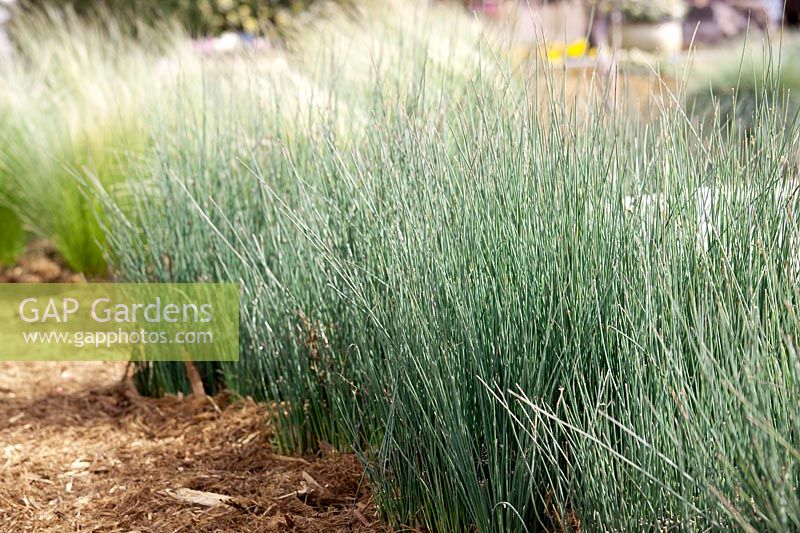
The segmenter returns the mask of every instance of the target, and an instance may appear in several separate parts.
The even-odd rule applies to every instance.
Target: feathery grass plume
[[[138,27],[135,41],[125,25],[108,17],[87,21],[79,19],[71,11],[51,9],[27,14],[16,20],[11,30],[16,49],[11,61],[4,63],[0,84],[0,111],[4,116],[4,127],[0,133],[0,193],[24,224],[35,233],[51,240],[72,269],[91,275],[104,274],[106,266],[103,250],[103,236],[98,224],[95,200],[83,193],[76,177],[91,172],[107,185],[122,181],[147,145],[146,121],[166,111],[158,106],[164,94],[174,86],[178,72],[160,57],[168,49],[175,61],[187,61],[186,57],[180,57],[178,39],[163,38],[161,31]]]

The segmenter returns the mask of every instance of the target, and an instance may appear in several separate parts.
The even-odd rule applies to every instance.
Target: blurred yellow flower
[[[291,20],[291,16],[286,9],[279,9],[275,14],[274,20],[277,25],[287,25]]]
[[[560,43],[553,44],[547,47],[546,52],[547,58],[552,61],[556,61],[568,58],[576,58],[586,56],[587,54],[591,55],[591,51],[589,48],[588,41],[583,38],[568,44]]]
[[[248,33],[253,34],[257,33],[259,26],[258,22],[255,18],[251,17],[247,17],[243,19],[242,24],[243,29]]]

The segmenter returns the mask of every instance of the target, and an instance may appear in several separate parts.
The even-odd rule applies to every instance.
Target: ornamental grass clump
[[[703,136],[671,97],[655,106],[656,119],[646,124],[611,106],[596,91],[586,113],[575,113],[555,82],[526,86],[505,63],[501,53],[453,11],[398,13],[362,29],[356,22],[344,33],[369,32],[381,48],[363,47],[359,64],[373,63],[373,69],[325,69],[344,57],[359,56],[358,48],[346,48],[313,68],[299,59],[234,107],[225,91],[209,87],[204,100],[185,107],[186,127],[157,132],[146,164],[137,168],[128,204],[116,209],[113,190],[102,195],[111,212],[107,236],[115,269],[125,281],[236,281],[242,287],[241,360],[201,367],[205,382],[269,401],[274,408],[278,448],[291,451],[310,451],[324,443],[356,451],[363,460],[378,505],[393,527],[451,531],[718,529],[792,530],[800,527],[798,452],[797,278],[800,237],[795,216],[799,142],[797,127],[766,112],[758,113],[751,143],[732,142],[723,135]],[[181,364],[140,366],[138,380],[145,392],[188,390]],[[299,77],[327,90],[325,105],[287,90]],[[467,63],[450,53],[440,62],[442,41],[473,50]],[[448,16],[448,24],[426,23],[428,16]]]
[[[131,37],[133,29],[110,18],[99,18],[93,21],[81,20],[69,11],[50,10],[24,14],[10,30],[16,47],[10,60],[1,64],[0,89],[0,198],[32,234],[51,240],[70,268],[88,275],[103,275],[106,271],[103,240],[95,201],[81,190],[80,179],[91,173],[109,187],[124,180],[147,144],[147,124],[154,116],[162,118],[166,111],[158,104],[166,92],[177,91],[178,80],[189,76],[191,62],[188,56],[181,57],[179,38],[165,38],[162,30],[137,27],[138,39]],[[161,59],[168,52],[172,60]]]
[[[792,60],[800,51],[800,38],[795,34],[787,32],[775,38],[775,42],[768,41],[754,42],[755,37],[749,37],[742,47],[730,47],[721,58],[713,57],[713,65],[699,58],[698,74],[692,82],[687,99],[687,106],[702,123],[713,131],[715,118],[719,120],[719,129],[734,132],[739,135],[750,134],[762,107],[785,122],[792,123],[800,110],[800,64]]]

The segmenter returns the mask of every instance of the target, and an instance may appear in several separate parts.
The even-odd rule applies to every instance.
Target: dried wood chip
[[[301,463],[310,466],[311,463],[304,459],[300,457],[293,457],[276,454],[270,454],[269,457],[274,460],[283,462],[292,463]]]
[[[324,494],[326,491],[324,487],[320,484],[310,475],[304,470],[300,474],[309,486],[309,488],[316,492],[320,495]]]
[[[38,505],[32,497],[28,497],[27,495],[23,495],[22,500],[26,507],[32,507],[38,509],[39,507]]]
[[[162,492],[175,499],[184,503],[188,503],[208,507],[214,507],[228,502],[233,499],[231,496],[208,492],[201,491],[185,488],[180,488],[176,489],[166,489]]]
[[[354,515],[359,521],[363,526],[368,528],[372,525],[361,512],[357,509],[353,509],[352,511]]]
[[[34,475],[30,474],[26,474],[24,477],[27,481],[44,483],[47,484],[52,485],[53,481],[49,479],[44,478]]]
[[[80,470],[88,468],[90,465],[90,463],[81,459],[77,459],[69,466],[70,470]]]
[[[260,432],[256,432],[252,433],[244,438],[238,442],[242,445],[245,445],[249,443],[254,439],[260,435]]]

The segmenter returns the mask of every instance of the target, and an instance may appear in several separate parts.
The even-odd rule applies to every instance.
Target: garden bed
[[[138,396],[115,376],[79,383],[90,366],[9,366],[6,471],[0,501],[8,526],[50,529],[86,524],[99,529],[329,529],[377,527],[362,477],[365,469],[382,519],[397,530],[465,531],[606,530],[679,529],[800,530],[798,321],[796,183],[800,150],[796,104],[783,98],[797,76],[791,65],[775,70],[769,61],[716,62],[682,76],[682,63],[582,51],[580,61],[555,62],[573,47],[520,61],[462,12],[439,7],[422,14],[395,1],[386,7],[309,23],[292,47],[266,55],[200,58],[180,35],[157,47],[115,37],[117,28],[46,19],[30,26],[26,57],[8,83],[8,135],[2,192],[19,229],[51,240],[72,270],[129,283],[235,282],[239,287],[239,361],[167,362],[137,363]],[[59,278],[46,253],[11,269],[15,281]],[[256,400],[185,400],[202,380],[203,389]],[[24,73],[44,57],[53,65],[45,88]],[[45,381],[13,376],[41,371]]]
[[[0,283],[75,283],[86,282],[86,277],[82,274],[72,272],[64,264],[53,247],[47,241],[39,240],[30,244],[26,252],[13,265],[6,267],[0,267]]]
[[[237,530],[284,531],[293,527],[301,531],[379,531],[385,529],[376,519],[367,483],[354,455],[331,453],[302,457],[287,457],[272,452],[272,432],[263,407],[244,399],[228,404],[225,398],[199,400],[174,396],[157,399],[142,398],[122,381],[126,364],[102,363],[4,363],[0,364],[0,464],[0,529],[7,531],[47,531],[84,530],[120,531]],[[227,496],[233,498],[213,508],[184,500],[196,494],[182,489]]]

